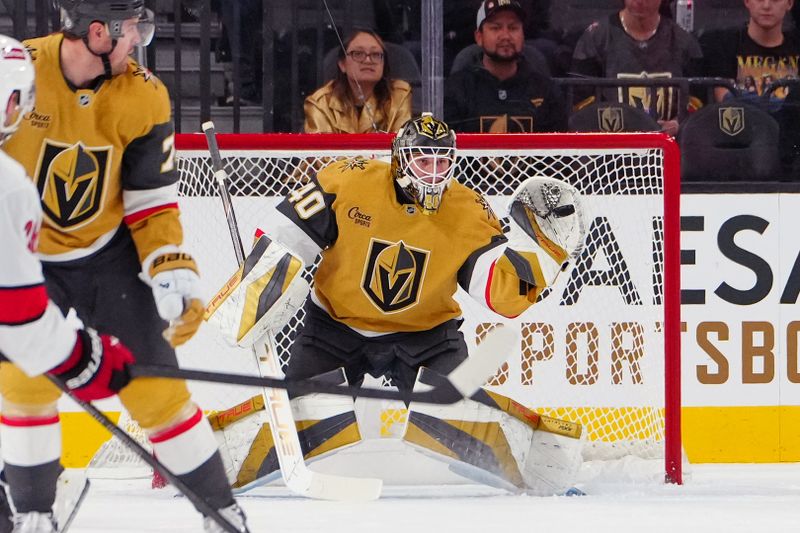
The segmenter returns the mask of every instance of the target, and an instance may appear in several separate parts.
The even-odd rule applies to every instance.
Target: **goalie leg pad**
[[[232,345],[251,347],[267,330],[278,331],[287,323],[302,305],[310,290],[308,282],[301,277],[304,267],[303,260],[281,244],[262,235],[257,241],[244,263],[208,305],[204,318],[216,326],[225,340]]]
[[[279,477],[279,465],[262,397],[258,395],[228,410],[210,415],[212,426],[216,425],[215,434],[219,443],[229,480],[238,492],[267,483]],[[294,398],[291,403],[301,447],[306,459],[319,458],[360,442],[361,438],[354,409],[353,398],[320,394],[312,394]],[[337,384],[347,384],[342,368],[311,378]]]
[[[480,390],[472,397],[451,405],[412,404],[409,408],[408,422],[402,439],[424,453],[450,463],[453,471],[478,481],[510,490],[539,495],[561,494],[574,483],[581,461],[581,425],[542,416],[504,396]],[[415,389],[420,388],[420,384],[435,385],[442,377],[428,369],[421,369]]]
[[[453,462],[465,464],[485,472],[488,478],[496,478],[496,482],[487,483],[518,491],[525,490],[524,482],[514,448],[521,449],[521,445],[511,441],[508,437],[517,438],[521,431],[507,431],[508,423],[525,425],[499,410],[469,399],[464,399],[452,405],[434,405],[414,403],[410,404],[407,424],[402,439],[423,453],[452,464]],[[435,385],[442,377],[429,369],[421,368],[414,390],[420,390],[422,385]],[[452,469],[460,473],[467,471],[461,466]]]
[[[584,441],[582,439],[570,437],[555,433],[540,430],[534,432],[532,441],[523,466],[523,475],[527,488],[526,493],[539,496],[544,496],[563,493],[573,486],[582,463],[582,449]]]

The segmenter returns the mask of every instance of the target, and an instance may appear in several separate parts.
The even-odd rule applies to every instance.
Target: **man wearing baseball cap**
[[[523,25],[527,15],[518,0],[485,0],[480,5],[476,19],[475,40],[484,53],[480,62],[455,73],[445,83],[445,119],[456,131],[494,133],[566,131],[566,107],[559,89],[550,78],[534,71],[522,55],[525,39]]]

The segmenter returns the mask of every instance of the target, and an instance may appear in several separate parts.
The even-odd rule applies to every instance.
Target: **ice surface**
[[[769,532],[800,531],[800,464],[758,464],[754,465],[693,465],[690,477],[683,486],[623,482],[586,482],[587,496],[542,498],[514,495],[477,485],[387,486],[380,501],[362,504],[347,504],[306,500],[292,495],[281,487],[263,487],[240,496],[239,501],[247,512],[252,532],[443,533],[483,532],[581,532]],[[133,480],[93,480],[86,502],[69,532],[197,532],[201,530],[199,517],[185,498],[177,498],[170,489],[156,490],[149,489],[149,479]]]

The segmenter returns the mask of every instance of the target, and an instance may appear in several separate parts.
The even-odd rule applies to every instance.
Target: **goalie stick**
[[[274,377],[212,372],[207,371],[156,365],[135,365],[131,367],[131,374],[136,377],[159,377],[276,389],[287,389],[297,394],[319,393],[377,399],[415,402],[433,404],[452,404],[466,397],[472,396],[496,371],[506,361],[509,348],[516,340],[515,334],[508,327],[497,327],[486,334],[483,340],[467,359],[451,372],[449,376],[441,376],[441,384],[424,391],[418,391],[402,394],[398,391],[387,389],[337,385],[313,380],[297,381]]]
[[[283,388],[264,387],[262,391],[270,421],[270,428],[283,481],[291,491],[309,498],[340,501],[368,501],[380,498],[382,479],[354,478],[324,474],[310,470],[305,463],[287,391]],[[230,194],[227,188],[228,175],[224,168],[218,146],[213,122],[209,121],[202,124],[207,141],[216,178],[238,264],[243,264],[245,255]],[[277,377],[281,374],[277,358],[273,333],[269,331],[255,344],[253,351],[260,376]]]
[[[168,469],[135,440],[100,411],[92,404],[77,398],[67,386],[59,379],[53,376],[48,376],[51,382],[74,401],[94,419],[114,436],[121,440],[129,449],[151,467],[158,472],[174,486],[204,515],[212,519],[225,531],[229,533],[241,533],[240,529],[235,526],[212,507],[190,487]]]

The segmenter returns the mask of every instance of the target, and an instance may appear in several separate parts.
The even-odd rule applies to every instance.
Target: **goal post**
[[[587,222],[586,246],[572,268],[530,309],[515,320],[504,320],[457,293],[465,318],[462,330],[468,343],[473,344],[487,331],[501,322],[519,329],[522,341],[487,386],[543,413],[583,423],[587,436],[587,460],[614,460],[633,455],[664,466],[658,468],[666,482],[682,483],[682,453],[680,429],[680,177],[680,159],[675,141],[661,133],[571,134],[462,134],[456,139],[459,151],[455,179],[481,192],[495,211],[502,212],[514,188],[529,176],[542,175],[569,181],[582,193]],[[392,135],[386,134],[220,134],[217,139],[231,180],[229,187],[245,244],[259,227],[268,233],[276,203],[323,165],[352,156],[389,160]],[[204,137],[201,133],[176,135],[176,162],[180,175],[179,193],[186,248],[198,261],[205,295],[209,299],[237,268]],[[230,372],[255,372],[249,351],[226,346],[212,328],[204,327],[178,352],[181,363],[192,368],[223,369]],[[252,389],[192,383],[193,394],[204,409],[225,409],[254,394]],[[371,415],[382,437],[397,437],[406,417],[403,403],[382,402]],[[285,365],[289,346],[302,321],[302,312],[277,337],[279,355]]]

